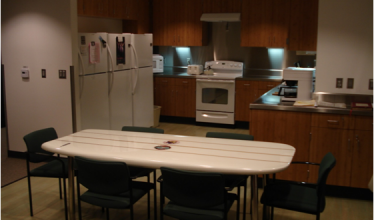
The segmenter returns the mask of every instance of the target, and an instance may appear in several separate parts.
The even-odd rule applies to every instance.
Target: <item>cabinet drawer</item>
[[[195,79],[191,79],[175,78],[174,81],[175,85],[178,86],[190,86],[194,85],[196,81]]]
[[[365,116],[355,116],[354,123],[354,129],[359,130],[373,130],[373,117]]]
[[[265,89],[269,90],[275,87],[281,83],[282,82],[266,81],[259,81],[258,89],[260,89],[265,90]]]
[[[346,115],[324,114],[321,114],[315,113],[316,114],[312,114],[312,127],[317,127],[332,128],[349,129],[353,127],[351,125],[350,127],[352,117],[350,117]]]
[[[256,81],[251,81],[237,80],[236,83],[236,88],[239,89],[257,89],[258,87],[258,82]]]
[[[160,85],[165,84],[173,84],[175,79],[174,78],[160,77],[155,77],[155,84],[160,84],[158,85],[162,84]]]

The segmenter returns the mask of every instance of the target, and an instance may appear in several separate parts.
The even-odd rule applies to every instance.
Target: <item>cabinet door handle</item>
[[[337,120],[327,120],[328,123],[339,123],[339,121]]]
[[[350,151],[350,147],[351,141],[352,140],[348,139],[348,151]]]
[[[244,84],[244,86],[250,86],[250,84]]]
[[[267,87],[273,87],[273,85],[267,85]]]
[[[166,80],[162,80],[162,82],[169,82]]]
[[[182,83],[188,83],[188,81],[182,81]]]

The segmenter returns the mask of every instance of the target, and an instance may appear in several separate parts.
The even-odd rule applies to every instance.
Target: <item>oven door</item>
[[[235,80],[197,79],[196,82],[196,109],[199,110],[215,111],[222,112],[229,112],[233,113],[235,108]]]

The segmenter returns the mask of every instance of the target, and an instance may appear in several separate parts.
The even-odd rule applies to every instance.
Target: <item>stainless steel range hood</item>
[[[203,13],[200,19],[201,21],[210,22],[240,22],[240,13]]]

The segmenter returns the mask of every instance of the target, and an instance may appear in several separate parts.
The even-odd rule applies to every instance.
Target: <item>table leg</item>
[[[258,220],[258,185],[257,180],[258,182],[258,176],[256,175],[252,175],[251,178],[251,184],[253,191],[252,189],[253,194],[251,204],[252,202],[252,220]]]
[[[71,220],[75,220],[75,204],[74,185],[74,158],[72,157],[68,157],[68,197],[68,209],[69,219]]]

